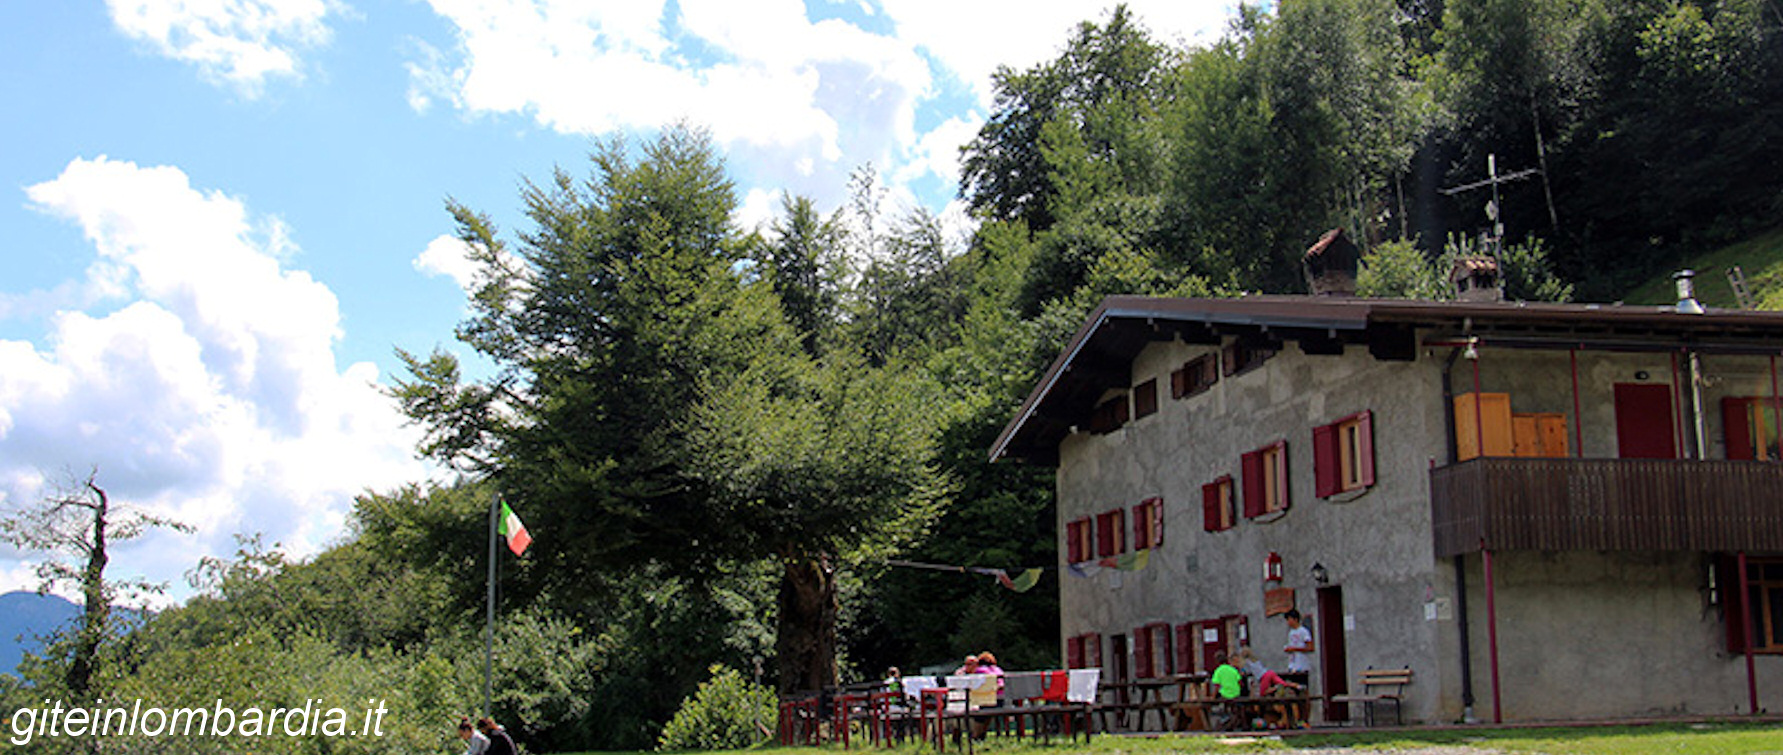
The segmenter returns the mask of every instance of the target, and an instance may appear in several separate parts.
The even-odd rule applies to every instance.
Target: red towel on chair
[[[1049,702],[1057,702],[1061,703],[1066,701],[1069,684],[1067,670],[1048,671],[1043,679],[1043,699]]]

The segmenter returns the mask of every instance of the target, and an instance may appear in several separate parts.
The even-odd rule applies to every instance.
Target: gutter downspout
[[[1495,587],[1492,552],[1482,540],[1482,548],[1487,607],[1490,665],[1494,714],[1493,718],[1494,724],[1503,724],[1497,638],[1497,628],[1495,604]]]
[[[1579,349],[1575,348],[1570,351],[1573,410],[1573,419],[1575,442],[1574,458],[1583,458],[1582,425],[1582,417],[1579,388],[1577,353]]]
[[[1463,555],[1454,555],[1452,559],[1455,574],[1457,622],[1460,648],[1459,656],[1460,664],[1461,697],[1463,704],[1463,722],[1476,722],[1473,708],[1475,701],[1471,675],[1471,659],[1465,559]],[[1450,464],[1456,463],[1458,455],[1458,443],[1456,437],[1456,421],[1453,401],[1452,370],[1461,353],[1461,347],[1453,348],[1442,369],[1443,404],[1446,428],[1447,458]]]
[[[1702,388],[1704,379],[1700,361],[1700,355],[1693,351],[1686,351],[1691,387],[1692,413],[1692,427],[1694,438],[1695,460],[1707,460]]]

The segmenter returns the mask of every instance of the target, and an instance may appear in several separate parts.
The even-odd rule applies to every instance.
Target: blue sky
[[[556,164],[578,172],[593,141],[616,134],[647,138],[661,124],[682,119],[709,128],[726,153],[746,227],[770,218],[784,189],[836,207],[852,169],[873,164],[896,206],[924,206],[964,224],[954,200],[958,149],[990,111],[990,74],[998,64],[1025,67],[1054,56],[1075,22],[1106,17],[1102,2],[875,0],[107,0],[0,0],[0,383],[0,509],[40,500],[58,481],[93,470],[115,500],[195,524],[194,535],[158,535],[123,548],[114,568],[172,582],[175,598],[188,593],[179,577],[202,556],[231,554],[234,535],[260,533],[303,556],[339,538],[352,495],[439,476],[412,456],[415,436],[379,391],[397,370],[393,349],[455,348],[450,333],[463,313],[463,265],[443,203],[450,196],[491,215],[507,234],[518,228],[520,182],[545,177]],[[1228,2],[1130,2],[1158,39],[1209,40],[1224,26]],[[29,556],[0,547],[0,591],[36,587]]]

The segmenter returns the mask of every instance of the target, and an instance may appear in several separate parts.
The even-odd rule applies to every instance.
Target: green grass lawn
[[[1748,289],[1759,302],[1759,309],[1783,310],[1783,229],[1779,229],[1699,256],[1680,265],[1696,271],[1696,298],[1707,307],[1738,308],[1738,303],[1726,273],[1734,264],[1742,267]],[[1622,299],[1628,304],[1671,304],[1677,301],[1675,286],[1669,273],[1651,280],[1627,293]]]
[[[1058,740],[1047,746],[994,737],[975,746],[975,752],[997,755],[1142,755],[1180,753],[1310,752],[1360,755],[1373,752],[1414,754],[1426,751],[1446,755],[1483,755],[1487,753],[1528,753],[1632,755],[1651,755],[1661,753],[1783,755],[1783,723],[1736,723],[1658,724],[1637,726],[1593,726],[1538,728],[1474,728],[1298,734],[1287,738],[1198,735],[1147,737],[1099,736],[1089,745]],[[748,751],[752,755],[804,755],[843,752],[839,744],[819,748],[766,746]],[[932,753],[934,749],[910,744],[891,749],[857,746],[849,752],[913,755]]]

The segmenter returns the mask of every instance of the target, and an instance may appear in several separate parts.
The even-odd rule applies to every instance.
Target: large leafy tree
[[[559,170],[547,185],[529,185],[524,196],[532,226],[510,250],[483,216],[453,204],[461,235],[482,265],[482,279],[460,337],[500,367],[487,381],[464,383],[450,355],[407,356],[412,374],[395,389],[405,411],[428,429],[425,451],[493,478],[539,535],[519,589],[576,605],[613,576],[648,568],[698,584],[722,567],[770,558],[781,566],[779,626],[783,686],[834,682],[835,568],[858,552],[897,541],[896,533],[919,532],[940,490],[928,470],[921,390],[900,374],[874,370],[843,354],[811,357],[809,334],[789,325],[774,284],[795,297],[795,316],[816,322],[826,305],[815,280],[817,256],[784,233],[763,280],[730,219],[737,202],[721,161],[704,132],[672,126],[634,155],[623,141],[604,144],[593,155],[594,175],[582,182]],[[802,238],[820,238],[824,232],[795,203],[787,227]]]
[[[963,150],[961,193],[973,210],[986,218],[1024,221],[1036,232],[1050,228],[1060,217],[1059,190],[1054,179],[1055,167],[1047,158],[1045,132],[1049,124],[1059,121],[1081,131],[1087,152],[1122,176],[1141,181],[1156,168],[1144,153],[1150,145],[1137,138],[1132,124],[1147,117],[1165,92],[1158,84],[1172,51],[1152,39],[1124,5],[1116,7],[1104,25],[1085,21],[1076,28],[1059,58],[1022,71],[1001,67],[992,75],[996,101],[987,123]]]

